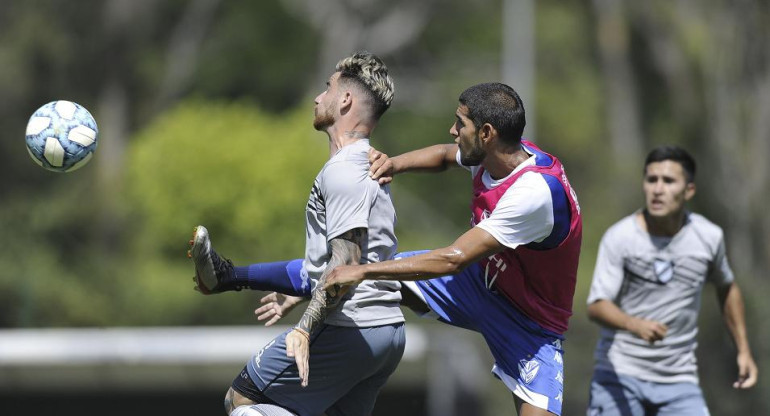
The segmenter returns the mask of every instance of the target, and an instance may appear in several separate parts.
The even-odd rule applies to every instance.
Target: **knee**
[[[240,406],[244,405],[248,405],[255,404],[251,401],[238,393],[230,387],[227,392],[224,399],[224,406],[226,414],[232,415],[233,411]]]
[[[224,400],[224,406],[226,414],[229,415],[234,409],[233,403],[232,401],[233,397],[232,396],[234,392],[230,387],[226,393]]]

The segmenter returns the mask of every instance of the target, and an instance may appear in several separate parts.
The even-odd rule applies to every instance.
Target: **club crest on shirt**
[[[656,277],[659,282],[664,284],[668,282],[672,279],[674,266],[670,260],[655,259],[653,265],[654,272]]]
[[[522,359],[518,365],[521,379],[527,384],[531,383],[537,375],[540,367],[540,363],[535,360],[531,360],[529,361]]]
[[[494,291],[493,287],[494,283],[497,278],[499,273],[506,271],[507,265],[502,256],[497,256],[497,254],[493,254],[486,259],[486,264],[484,272],[485,285],[489,291]]]

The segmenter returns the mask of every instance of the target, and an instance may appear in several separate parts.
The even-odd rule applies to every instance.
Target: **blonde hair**
[[[339,61],[336,66],[336,71],[340,73],[340,80],[351,80],[359,84],[370,96],[373,100],[373,110],[376,117],[378,118],[388,109],[392,102],[394,97],[394,82],[388,74],[388,69],[379,57],[366,51],[362,51],[354,54]]]

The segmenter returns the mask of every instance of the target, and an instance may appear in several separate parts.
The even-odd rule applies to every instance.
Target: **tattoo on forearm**
[[[366,238],[367,229],[358,228],[349,231],[330,241],[332,256],[313,293],[310,302],[297,327],[311,334],[318,324],[323,322],[331,309],[337,306],[343,295],[340,286],[336,285],[328,291],[323,289],[328,273],[340,265],[358,264],[361,256],[361,247]]]

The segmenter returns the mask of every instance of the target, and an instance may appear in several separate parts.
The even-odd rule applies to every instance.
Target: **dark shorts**
[[[294,358],[286,357],[285,338],[289,330],[272,340],[252,357],[245,369],[233,382],[233,389],[255,402],[276,404],[302,416],[354,416],[371,414],[378,392],[395,370],[403,354],[405,343],[404,324],[398,324],[361,328],[343,327],[327,325],[321,326],[311,337],[308,387],[301,387]]]

